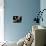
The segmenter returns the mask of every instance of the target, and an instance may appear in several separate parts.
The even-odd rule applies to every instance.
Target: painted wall
[[[4,20],[5,24],[4,22],[5,26],[4,24],[5,28],[4,30],[5,30],[4,34],[5,32],[5,40],[10,41],[17,41],[21,38],[25,36],[30,30],[31,32],[32,24],[36,24],[33,22],[34,17],[38,16],[35,14],[35,13],[39,11],[40,7],[40,0],[5,0],[5,11],[4,18],[5,16]],[[12,17],[14,16],[18,16],[16,15],[21,16],[22,16],[22,23],[13,23]]]
[[[40,25],[46,26],[46,10],[43,12],[42,18],[43,16],[43,23],[41,20]],[[46,4],[46,0],[41,0],[40,3],[41,1],[40,6],[41,11],[44,9],[46,9]]]
[[[42,25],[46,27],[46,12],[45,10],[42,16],[43,18],[43,23],[41,20],[40,25]],[[41,10],[46,9],[46,0],[41,0],[40,3],[40,8]],[[46,41],[45,39],[45,43],[46,45]]]

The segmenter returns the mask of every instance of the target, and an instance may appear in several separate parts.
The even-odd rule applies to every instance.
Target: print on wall
[[[13,23],[21,23],[22,21],[22,16],[13,16]]]

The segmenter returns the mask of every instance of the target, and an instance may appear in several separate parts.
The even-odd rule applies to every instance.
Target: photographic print
[[[13,16],[13,23],[21,23],[22,21],[22,16]]]
[[[46,29],[45,28],[46,28],[46,26],[43,26],[46,25],[46,0],[43,1],[43,0],[0,0],[0,19],[1,21],[0,21],[0,43],[2,39],[3,45],[1,44],[0,46],[46,46]],[[1,1],[4,1],[4,5],[1,4]],[[3,6],[1,7],[1,5]],[[2,26],[4,24],[4,26]],[[3,29],[3,27],[5,28]],[[5,43],[3,41],[5,41]],[[41,13],[41,16],[40,16]],[[44,13],[43,12],[44,11]],[[42,14],[44,14],[42,15]],[[43,16],[41,17],[41,16]],[[42,19],[42,18],[44,18]],[[3,23],[3,22],[5,22]],[[43,3],[43,4],[42,3]],[[45,9],[44,8],[45,8]],[[4,10],[3,9],[4,9]],[[44,15],[44,16],[43,15]],[[3,18],[4,17],[4,18]],[[39,17],[40,17],[40,18]],[[3,19],[2,18],[3,18]],[[4,20],[4,21],[3,21]]]

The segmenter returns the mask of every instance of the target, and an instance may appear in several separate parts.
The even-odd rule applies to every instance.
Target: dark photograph
[[[13,16],[13,23],[21,23],[22,21],[22,16]]]

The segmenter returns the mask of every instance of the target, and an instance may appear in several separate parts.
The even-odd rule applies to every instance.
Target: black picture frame
[[[13,16],[13,23],[21,23],[22,21],[22,16]]]

